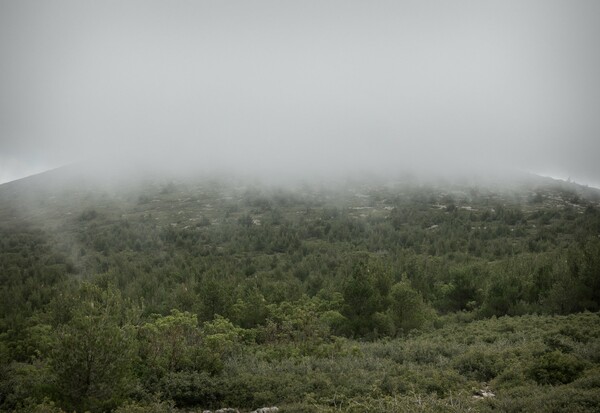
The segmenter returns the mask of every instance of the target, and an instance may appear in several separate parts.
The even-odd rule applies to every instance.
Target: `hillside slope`
[[[528,175],[512,182],[471,180],[359,179],[319,182],[266,183],[256,179],[113,174],[100,180],[91,172],[73,166],[0,186],[0,380],[2,409],[57,409],[98,412],[115,409],[169,411],[176,408],[233,407],[249,409],[276,403],[290,411],[414,411],[416,400],[424,400],[423,411],[502,410],[574,411],[594,411],[598,404],[599,339],[597,313],[600,309],[600,190]],[[497,395],[482,402],[472,395],[488,388]],[[562,389],[553,396],[548,385]]]

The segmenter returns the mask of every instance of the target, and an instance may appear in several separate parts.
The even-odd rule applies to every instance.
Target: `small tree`
[[[373,329],[373,316],[380,308],[381,301],[378,300],[378,295],[368,268],[362,263],[356,265],[351,276],[346,282],[342,291],[344,299],[344,306],[343,315],[348,319],[350,332],[355,335],[360,336],[368,335]]]
[[[398,333],[402,332],[406,333],[412,330],[423,328],[433,318],[434,314],[430,306],[425,303],[420,293],[419,293],[411,287],[409,282],[406,279],[401,282],[393,285],[391,289],[389,310],[390,314]]]
[[[132,370],[135,353],[135,344],[132,328],[128,326],[120,326],[106,314],[96,315],[86,314],[82,311],[78,311],[70,322],[58,328],[56,344],[51,356],[51,367],[55,377],[54,387],[56,394],[56,399],[61,401],[61,405],[68,410],[99,412],[108,410],[117,406],[124,400],[133,383],[133,374]]]
[[[172,310],[169,316],[157,316],[153,322],[146,323],[140,330],[141,340],[141,353],[145,367],[154,370],[152,374],[160,375],[170,371],[176,371],[193,366],[193,357],[195,349],[199,347],[201,339],[196,315],[186,312],[181,312],[177,310]]]

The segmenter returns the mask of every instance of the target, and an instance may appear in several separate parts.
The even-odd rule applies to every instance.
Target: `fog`
[[[71,162],[146,163],[158,169],[220,171],[274,175],[335,174],[373,172],[384,174],[408,170],[424,173],[448,174],[513,169],[561,177],[600,187],[600,23],[600,3],[596,1],[298,1],[36,1],[0,1],[0,183]]]

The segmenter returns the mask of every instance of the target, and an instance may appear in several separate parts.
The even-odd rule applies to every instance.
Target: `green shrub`
[[[54,404],[55,403],[47,399],[46,398],[43,402],[39,403],[27,404],[24,407],[14,410],[14,413],[64,413],[66,412]]]
[[[579,377],[586,365],[582,360],[570,354],[565,354],[559,351],[553,351],[544,354],[535,360],[529,371],[529,376],[535,380],[538,384],[548,384],[553,385],[570,383]]]
[[[571,383],[573,387],[585,389],[596,389],[600,390],[600,368],[596,368],[587,371],[580,377]]]
[[[178,407],[198,405],[208,407],[212,407],[216,406],[223,396],[221,393],[221,382],[216,379],[205,372],[189,371],[182,371],[178,372],[172,372],[163,377],[160,384],[160,390],[167,398],[173,400]]]
[[[497,354],[479,349],[469,349],[469,350],[455,359],[454,365],[458,372],[470,378],[480,381],[489,381],[498,375],[501,369],[499,363]]]
[[[176,413],[177,411],[174,406],[174,403],[170,401],[154,401],[150,402],[128,402],[122,405],[113,412],[115,413]]]
[[[578,389],[567,386],[550,387],[550,386],[541,387],[535,386],[524,386],[497,394],[495,398],[487,400],[487,403],[482,405],[481,412],[494,412],[517,413],[525,412],[548,413],[583,413],[600,411],[600,393],[596,389],[590,390]]]

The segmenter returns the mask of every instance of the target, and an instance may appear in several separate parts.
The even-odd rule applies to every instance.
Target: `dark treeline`
[[[107,192],[75,191],[35,197],[19,208],[19,199],[2,199],[0,235],[0,407],[5,410],[46,412],[167,411],[228,407],[247,409],[276,404],[289,411],[412,411],[415,407],[413,396],[422,395],[422,411],[517,411],[526,410],[569,411],[578,402],[590,412],[599,406],[600,332],[597,313],[600,305],[600,210],[597,197],[568,186],[542,186],[511,191],[465,187],[350,185],[334,191],[304,187],[292,190],[209,182],[172,182],[164,184],[147,183],[143,190]],[[473,388],[480,388],[491,385],[499,395],[481,401],[473,397]]]

